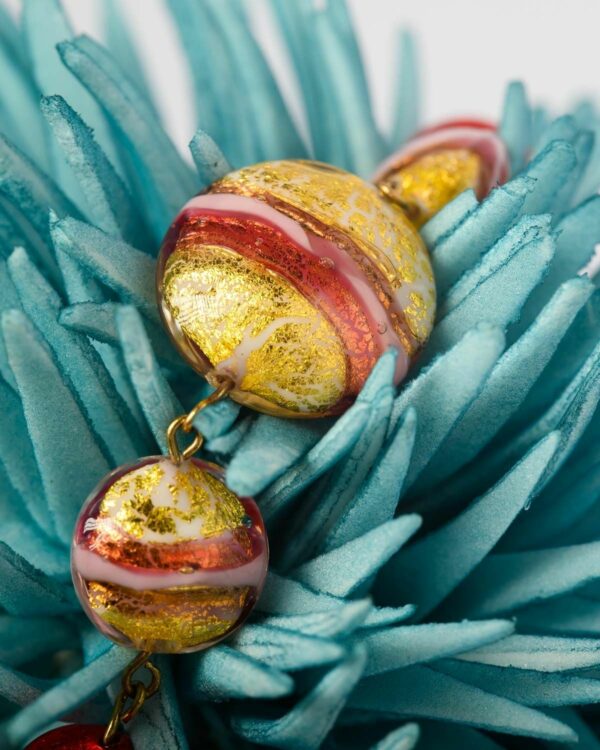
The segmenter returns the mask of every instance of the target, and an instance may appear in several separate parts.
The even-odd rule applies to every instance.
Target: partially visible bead
[[[121,467],[107,477],[94,491],[84,505],[76,525],[72,548],[72,573],[76,590],[85,611],[101,632],[119,644],[143,651],[173,653],[197,651],[215,644],[237,629],[252,610],[264,583],[268,562],[268,546],[264,526],[256,504],[249,498],[239,498],[224,485],[219,468],[194,458],[177,465],[166,457],[149,457],[129,466]]]
[[[236,171],[211,186],[208,192],[189,201],[173,224],[162,247],[157,276],[158,295],[163,319],[179,350],[194,367],[214,383],[225,377],[235,383],[231,397],[260,411],[287,417],[313,417],[340,413],[354,401],[379,356],[391,346],[399,350],[396,383],[401,380],[432,329],[435,307],[435,292],[429,256],[422,240],[401,209],[385,198],[376,187],[347,172],[320,163],[292,160],[259,164]]]
[[[107,750],[102,742],[106,727],[102,725],[80,725],[72,724],[57,728],[40,736],[26,746],[25,750]],[[115,738],[110,746],[110,750],[135,750],[131,740],[125,733],[121,733]]]
[[[401,205],[415,224],[419,227],[463,191],[472,188],[480,200],[486,196],[493,187],[507,181],[509,173],[509,163],[506,147],[495,131],[495,126],[481,121],[467,120],[458,120],[444,123],[420,132],[401,149],[384,162],[375,174],[374,181],[386,196]]]

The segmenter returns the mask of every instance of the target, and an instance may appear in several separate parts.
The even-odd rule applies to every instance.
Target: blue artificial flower
[[[207,747],[207,736],[221,749],[266,746],[299,750],[494,749],[521,734],[528,746],[551,747],[557,742],[600,750],[593,712],[576,707],[600,702],[600,418],[595,413],[600,393],[599,294],[591,279],[579,274],[600,238],[600,118],[588,102],[555,121],[530,106],[521,83],[509,86],[499,128],[510,152],[514,177],[480,204],[468,190],[422,228],[434,262],[440,298],[437,326],[419,367],[398,394],[393,388],[394,354],[383,355],[355,405],[339,419],[303,424],[261,416],[224,402],[198,418],[209,452],[228,465],[227,482],[237,493],[257,495],[275,548],[269,581],[252,620],[235,638],[205,653],[159,660],[164,686],[130,728],[136,747],[166,750]],[[343,1],[274,0],[273,7],[300,84],[311,144],[303,144],[238,0],[171,0],[170,4],[192,72],[200,127],[190,144],[196,171],[176,151],[161,124],[115,3],[105,3],[110,29],[107,48],[86,37],[74,38],[57,0],[24,0],[20,29],[0,11],[0,402],[3,418],[0,434],[0,680],[2,749],[16,748],[57,722],[106,721],[110,711],[107,689],[132,656],[94,632],[75,599],[69,577],[69,543],[75,517],[87,493],[110,468],[163,449],[167,423],[209,391],[175,354],[158,322],[154,296],[154,256],[168,223],[188,197],[233,167],[270,158],[313,156],[365,175],[417,126],[414,54],[410,37],[402,36],[394,125],[385,135],[376,128],[356,41]]]

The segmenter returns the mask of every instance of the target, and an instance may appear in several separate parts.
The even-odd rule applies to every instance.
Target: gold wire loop
[[[186,416],[183,425],[184,431],[189,432],[193,427],[193,422],[198,414],[207,407],[225,398],[232,389],[234,384],[232,380],[224,380],[208,397],[198,402]]]
[[[193,423],[198,414],[207,407],[225,398],[232,389],[234,384],[232,380],[224,380],[210,395],[196,404],[189,413],[176,417],[169,425],[167,429],[167,443],[170,457],[173,462],[178,465],[192,457],[203,445],[204,439],[202,435]],[[180,428],[186,433],[195,432],[194,437],[191,443],[182,450],[179,446],[177,439],[177,433]]]
[[[170,458],[175,464],[179,465],[183,461],[187,460],[197,452],[202,446],[204,439],[200,432],[195,428],[193,428],[195,433],[193,441],[183,450],[180,449],[177,440],[177,433],[180,427],[187,431],[183,426],[188,416],[184,414],[179,416],[171,422],[167,430],[167,441]]]
[[[147,699],[153,696],[160,689],[160,670],[149,660],[150,652],[141,652],[128,666],[123,674],[121,682],[121,689],[116,699],[111,717],[104,734],[103,741],[104,747],[109,748],[118,735],[121,723],[126,723],[130,721],[137,715]],[[150,674],[150,681],[147,685],[139,679],[134,680],[133,677],[140,668],[145,668]],[[127,701],[131,702],[127,708]]]

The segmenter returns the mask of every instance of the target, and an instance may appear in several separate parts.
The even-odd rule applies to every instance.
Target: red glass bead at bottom
[[[80,725],[72,724],[57,728],[40,736],[27,746],[24,750],[107,750],[101,742],[107,727],[103,725]],[[134,750],[131,740],[126,734],[121,734],[110,744],[110,750]]]

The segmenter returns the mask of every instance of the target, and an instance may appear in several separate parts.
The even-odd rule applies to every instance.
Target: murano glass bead
[[[419,233],[403,211],[374,185],[342,170],[316,162],[291,160],[258,164],[229,174],[185,205],[166,236],[160,255],[157,280],[160,309],[168,331],[190,364],[215,384],[224,379],[234,382],[231,398],[264,412],[286,417],[313,417],[340,413],[354,400],[379,356],[391,346],[398,350],[396,382],[401,381],[431,332],[435,310],[435,289],[429,256]]]
[[[226,487],[218,467],[194,458],[176,464],[168,457],[148,457],[128,466],[121,467],[104,479],[84,504],[76,525],[71,554],[73,580],[84,610],[99,630],[117,643],[143,651],[173,653],[196,651],[215,644],[238,628],[253,608],[264,583],[268,562],[268,545],[263,522],[255,502],[249,498],[239,498]]]
[[[497,133],[494,125],[480,120],[453,120],[421,131],[402,148],[383,163],[374,176],[374,181],[389,198],[399,204],[416,226],[421,226],[444,206],[465,190],[473,188],[479,200],[483,199],[493,187],[505,183],[509,176],[509,161],[506,146]]]

